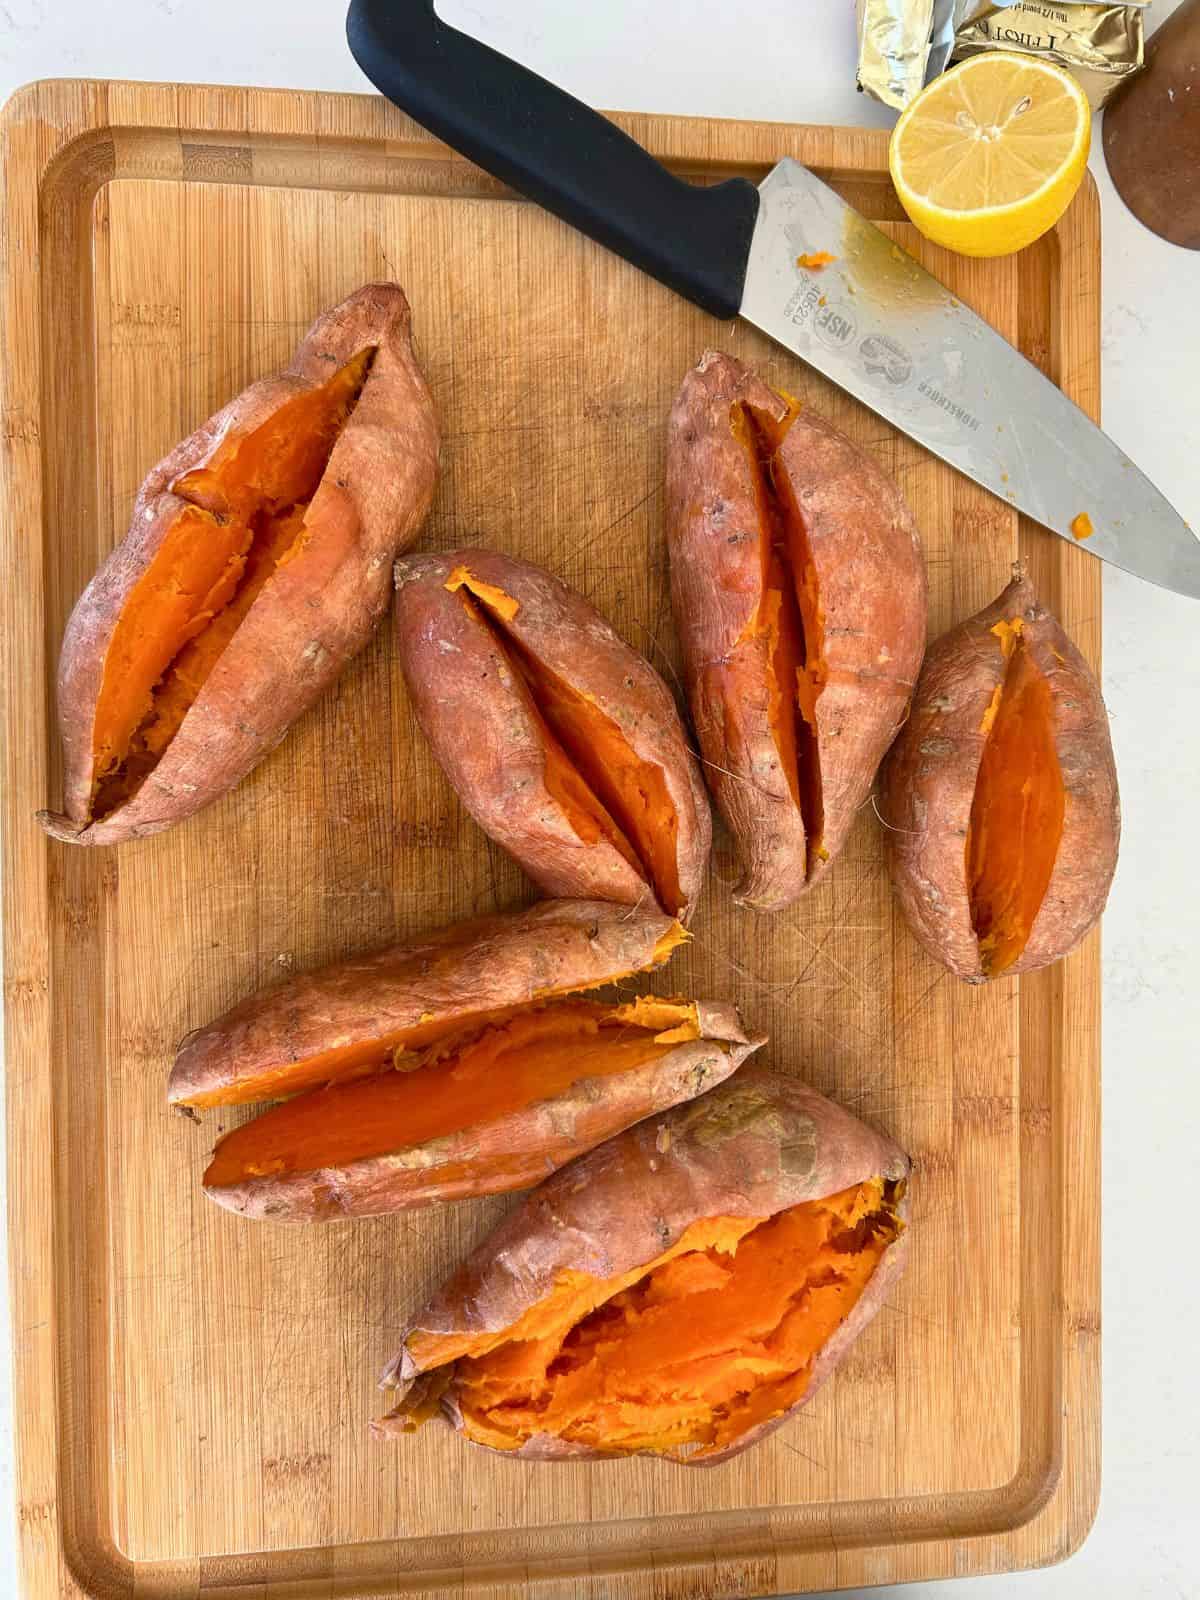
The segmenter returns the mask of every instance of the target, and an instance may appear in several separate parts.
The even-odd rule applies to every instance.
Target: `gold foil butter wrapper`
[[[973,4],[971,18],[956,28],[952,55],[955,60],[996,47],[1040,56],[1073,72],[1094,107],[1102,106],[1128,75],[1140,69],[1144,61],[1143,5],[1054,4],[1049,0],[1020,0],[1014,4]]]
[[[856,0],[858,40],[858,87],[886,105],[902,110],[924,86],[930,56],[934,17],[934,0]]]
[[[1149,2],[1117,5],[1057,3],[1053,0],[857,0],[859,87],[886,104],[902,110],[926,84],[955,61],[985,50],[999,49],[1038,56],[1068,69],[1077,77],[1094,107],[1102,105],[1127,76],[1141,68],[1144,57],[1144,12]]]

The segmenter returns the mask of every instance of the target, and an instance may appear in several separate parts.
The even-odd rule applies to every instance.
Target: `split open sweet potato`
[[[1035,970],[1061,958],[1078,944],[1102,912],[1116,866],[1120,828],[1119,795],[1106,713],[1096,677],[1053,615],[1039,603],[1028,580],[1017,576],[994,603],[939,639],[928,651],[908,722],[884,764],[880,804],[887,827],[893,880],[908,921],[925,948],[958,976],[973,982]]]
[[[478,918],[445,927],[416,939],[288,978],[258,991],[181,1041],[167,1085],[169,1104],[199,1108],[275,1100],[376,1070],[399,1052],[417,1051],[465,1027],[508,1015],[514,1009],[600,986],[662,965],[687,937],[675,920],[650,907],[624,913],[609,903],[561,900],[538,903],[523,911]]]
[[[220,1140],[204,1178],[205,1193],[226,1207],[250,1217],[297,1221],[380,1214],[427,1203],[526,1188],[619,1129],[721,1082],[760,1041],[749,1040],[733,1007],[648,998],[612,1005],[586,999],[552,1000],[461,1032],[419,1051],[397,1052],[374,1074],[308,1091],[265,1112]]]
[[[915,524],[896,486],[866,453],[808,408],[768,387],[734,358],[710,351],[685,379],[668,423],[667,518],[673,603],[692,711],[709,784],[737,845],[743,874],[736,898],[765,911],[787,906],[819,880],[840,849],[873,784],[878,764],[903,720],[921,664],[927,623],[925,574]]]
[[[879,1308],[902,1269],[906,1246],[908,1160],[897,1146],[803,1084],[752,1065],[699,1100],[632,1128],[556,1173],[516,1207],[415,1318],[382,1381],[397,1392],[397,1404],[376,1429],[400,1435],[439,1415],[471,1441],[511,1455],[547,1460],[649,1453],[692,1465],[713,1464],[748,1447],[808,1402]]]
[[[168,1094],[174,1104],[209,1106],[272,1099],[282,1101],[221,1139],[203,1180],[207,1194],[229,1209],[251,1217],[301,1221],[376,1214],[442,1200],[528,1187],[576,1155],[643,1117],[696,1095],[728,1075],[763,1040],[747,1037],[733,1008],[652,997],[610,1003],[580,997],[581,991],[658,965],[686,938],[678,922],[659,913],[598,902],[559,901],[441,931],[420,943],[334,966],[265,990],[182,1043]]]
[[[436,756],[469,812],[550,895],[601,897],[628,904],[655,903],[686,922],[700,892],[712,840],[708,799],[672,696],[650,664],[622,640],[595,608],[556,577],[531,563],[486,550],[470,549],[443,555],[419,555],[397,562],[395,611],[398,651],[415,712]]]
[[[272,748],[365,643],[386,608],[392,561],[420,530],[435,488],[439,441],[431,398],[413,352],[409,303],[396,284],[369,284],[315,321],[286,373],[257,382],[199,428],[151,471],[138,493],[129,532],[80,597],[67,626],[59,665],[58,704],[64,751],[64,813],[40,815],[46,830],[69,843],[108,844],[159,832],[226,793]]]

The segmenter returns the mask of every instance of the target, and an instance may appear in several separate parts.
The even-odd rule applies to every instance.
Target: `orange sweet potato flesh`
[[[563,811],[577,837],[589,845],[603,838],[640,874],[645,874],[635,848],[593,789],[556,734],[540,694],[543,679],[561,682],[542,668],[539,679],[534,659],[504,630],[503,623],[510,614],[510,598],[492,586],[477,584],[466,574],[453,574],[458,599],[468,614],[488,628],[511,667],[531,719],[537,723],[545,752],[544,779],[546,791]],[[608,721],[595,707],[597,722]],[[572,693],[565,685],[561,685],[564,699]]]
[[[770,721],[782,768],[804,822],[809,874],[825,855],[823,844],[824,823],[816,705],[828,672],[823,654],[823,619],[817,575],[805,524],[786,472],[779,469],[778,453],[785,435],[799,413],[799,405],[791,401],[782,422],[741,401],[732,407],[731,428],[753,462],[758,515],[763,529],[763,597],[754,627],[771,638]]]
[[[649,913],[622,921],[617,930],[596,921],[596,949],[571,943],[581,931],[590,942],[587,919],[593,908],[586,902],[557,902],[564,920],[556,922],[554,903],[544,902],[542,909],[443,930],[430,943],[384,951],[264,990],[182,1042],[172,1079],[172,1099],[196,1108],[285,1099],[309,1090],[383,1071],[398,1053],[415,1053],[439,1041],[505,1021],[522,1010],[662,965],[687,937],[680,925]],[[607,964],[601,953],[615,944],[624,948]]]
[[[1010,656],[998,700],[989,711],[990,722],[973,798],[966,850],[966,866],[972,920],[985,976],[999,975],[1021,957],[1050,883],[1062,839],[1066,794],[1056,745],[1054,704],[1049,683],[1036,666],[1018,628],[1002,624],[995,630]]]
[[[537,1101],[551,1099],[579,1080],[631,1071],[665,1054],[694,1025],[692,1008],[685,1003],[635,1007],[569,999],[540,1009],[519,1011],[465,1035],[460,1031],[417,1057],[398,1052],[368,1076],[329,1085],[279,1104],[220,1140],[204,1180],[206,1188],[220,1188],[251,1178],[337,1167],[418,1145],[492,1120]]]
[[[504,626],[516,610],[508,596],[462,572],[450,577],[465,605],[474,605],[487,621],[526,686],[534,709],[546,729],[546,787],[565,811],[579,837],[588,842],[604,837],[648,880],[662,908],[675,915],[683,906],[677,859],[678,816],[667,791],[662,768],[638,758],[616,722],[589,699],[545,666]]]
[[[577,837],[587,845],[605,839],[640,875],[644,870],[633,847],[612,816],[599,800],[550,728],[531,695],[530,702],[532,713],[542,725],[545,750],[544,782],[547,792],[564,813]]]
[[[442,1017],[372,1039],[319,1052],[238,1079],[235,1085],[229,1085],[189,1098],[188,1104],[198,1108],[231,1104],[244,1104],[291,1097],[329,1084],[346,1082],[382,1071],[391,1065],[397,1053],[419,1052],[451,1033],[461,1033],[465,1027],[481,1027],[512,1015],[515,1008],[493,1011],[483,1007],[476,1011],[465,1011],[453,1019]]]
[[[801,1204],[767,1219],[716,1217],[692,1225],[670,1252],[623,1278],[596,1286],[578,1274],[501,1336],[490,1336],[462,1355],[456,1370],[458,1402],[467,1436],[494,1448],[515,1450],[533,1435],[550,1435],[601,1451],[663,1450],[694,1445],[700,1458],[791,1409],[804,1393],[815,1358],[858,1301],[886,1249],[901,1233],[893,1187],[877,1177],[819,1201]]]
[[[91,815],[99,819],[121,805],[140,785],[165,750],[233,634],[272,574],[304,546],[304,511],[320,483],[337,437],[352,411],[369,373],[373,349],[360,351],[324,384],[288,400],[257,430],[228,438],[207,466],[185,474],[172,485],[172,492],[183,504],[175,522],[123,608],[108,652],[93,725],[94,777]]]

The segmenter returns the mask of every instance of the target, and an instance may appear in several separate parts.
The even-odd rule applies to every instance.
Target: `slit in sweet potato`
[[[452,1032],[459,1032],[464,1026],[480,1026],[503,1021],[521,1008],[513,1007],[502,1010],[466,1011],[453,1018],[439,1017],[405,1028],[275,1065],[212,1091],[189,1097],[185,1103],[195,1108],[289,1099],[313,1089],[369,1076],[390,1068],[397,1054],[422,1050]]]
[[[828,676],[824,652],[824,621],[817,574],[805,521],[779,456],[783,440],[799,412],[799,403],[789,399],[787,414],[781,419],[738,401],[731,414],[732,431],[751,459],[761,533],[763,599],[753,625],[755,633],[765,633],[770,643],[771,673],[769,715],[780,764],[805,826],[808,877],[827,855],[824,845],[823,793],[816,716],[817,702]]]
[[[646,881],[662,908],[674,916],[683,906],[677,858],[679,817],[669,795],[662,768],[638,757],[618,726],[597,704],[553,672],[518,639],[510,626],[518,604],[500,590],[476,579],[463,567],[452,572],[446,585],[487,624],[527,692],[531,706],[544,732],[546,751],[545,784],[568,817],[576,834],[588,844],[604,837]]]
[[[998,976],[1020,959],[1050,884],[1062,836],[1065,810],[1065,789],[1056,747],[1054,705],[1049,683],[1037,667],[1023,637],[1020,617],[993,628],[1008,659],[1004,678],[984,717],[985,744],[976,780],[966,846],[966,869],[972,920],[985,975]]]
[[[633,970],[614,971],[594,984],[533,990],[522,1003],[502,1008],[480,1005],[477,1010],[465,1007],[457,996],[453,1011],[428,1012],[406,1027],[389,1029],[317,1052],[295,1054],[252,1073],[243,1072],[212,1090],[191,1095],[181,1102],[195,1108],[284,1100],[316,1088],[372,1075],[390,1068],[397,1054],[418,1052],[450,1036],[504,1022],[525,1009],[551,1001],[573,991],[635,976]],[[441,970],[452,970],[464,951],[462,945],[448,944],[434,954],[421,948],[391,963],[380,985],[393,991],[411,984],[418,990],[438,987]],[[645,970],[663,965],[688,936],[677,922],[658,941]],[[368,1028],[375,1015],[368,990],[363,1003],[363,1027]],[[279,1032],[281,1054],[286,1056],[288,1031],[285,1025]]]
[[[409,1345],[421,1368],[455,1363],[456,1393],[468,1438],[502,1450],[515,1450],[533,1435],[548,1435],[601,1450],[682,1449],[703,1457],[791,1409],[806,1391],[817,1355],[855,1306],[886,1250],[904,1228],[897,1212],[902,1186],[877,1177],[826,1199],[802,1204],[766,1219],[719,1216],[692,1224],[672,1248],[646,1265],[608,1282],[569,1272],[561,1275],[553,1292],[509,1328],[475,1337],[417,1334]]]
[[[511,1014],[480,1029],[456,1032],[420,1053],[398,1051],[371,1076],[316,1089],[274,1107],[221,1139],[204,1179],[207,1188],[222,1188],[249,1178],[315,1171],[401,1151],[496,1119],[538,1101],[552,1099],[580,1080],[633,1071],[668,1053],[679,1041],[699,1037],[699,1021],[693,1004],[648,998],[625,1005],[575,999]]]
[[[93,781],[89,819],[100,819],[128,800],[157,764],[229,641],[271,576],[302,549],[307,536],[305,512],[324,475],[333,448],[361,393],[375,352],[368,346],[320,386],[295,396],[254,432],[227,437],[206,466],[184,474],[169,487],[183,505],[150,564],[125,603],[108,648],[93,729]]]

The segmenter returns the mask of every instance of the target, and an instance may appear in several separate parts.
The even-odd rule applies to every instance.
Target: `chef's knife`
[[[605,118],[537,75],[438,19],[431,0],[352,0],[346,25],[350,47],[362,70],[389,99],[451,147],[720,319],[740,314],[939,457],[1064,538],[1086,537],[1086,550],[1157,584],[1200,599],[1200,540],[1134,463],[1040,372],[919,264],[804,166],[782,159],[757,189],[743,178],[705,187],[680,180]],[[819,271],[804,258],[834,258]]]

